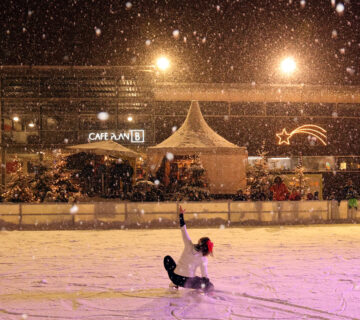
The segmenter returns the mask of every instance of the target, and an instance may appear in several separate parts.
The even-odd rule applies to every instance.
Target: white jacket
[[[192,242],[188,234],[186,228],[185,224],[181,229],[182,236],[185,246],[181,256],[177,263],[174,273],[175,273],[181,276],[194,277],[196,272],[196,268],[200,267],[202,277],[208,277],[207,270],[207,257],[203,255],[201,251],[196,251]]]

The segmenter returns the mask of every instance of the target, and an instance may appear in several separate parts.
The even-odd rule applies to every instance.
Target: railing
[[[214,225],[269,224],[318,223],[354,220],[360,218],[360,212],[354,209],[349,209],[345,200],[339,204],[335,201],[320,201],[248,202],[221,202],[213,201],[211,202],[189,202],[185,203],[175,202],[105,202],[72,204],[52,203],[35,204],[21,203],[17,204],[7,203],[0,204],[0,226],[25,227],[29,226],[33,228],[50,226],[54,228],[77,227],[85,226],[90,227],[105,226],[122,227],[168,227],[177,226],[179,208],[181,204],[186,210],[186,220],[189,225],[209,226]]]

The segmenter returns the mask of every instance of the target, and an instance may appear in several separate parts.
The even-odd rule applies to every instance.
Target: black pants
[[[208,291],[214,288],[213,284],[212,284],[208,278],[195,276],[196,277],[189,277],[181,276],[175,273],[174,274],[175,267],[176,269],[176,264],[172,257],[170,256],[165,256],[164,259],[164,266],[168,273],[170,279],[175,285],[186,288],[197,289],[201,289],[205,291]]]

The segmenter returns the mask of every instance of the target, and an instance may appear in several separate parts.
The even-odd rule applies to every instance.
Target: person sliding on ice
[[[197,244],[193,244],[187,232],[186,225],[184,219],[184,210],[180,207],[180,212],[179,216],[181,232],[185,247],[177,265],[171,256],[164,256],[164,266],[172,283],[169,285],[176,288],[180,287],[196,289],[200,289],[206,292],[211,291],[215,287],[209,280],[207,272],[207,256],[213,252],[213,244],[208,237],[200,238]],[[195,276],[195,272],[198,267],[200,267],[202,277]]]

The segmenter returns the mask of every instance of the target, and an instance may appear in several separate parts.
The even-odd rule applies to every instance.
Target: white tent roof
[[[224,153],[241,153],[245,152],[245,148],[241,148],[225,139],[212,130],[203,118],[198,101],[192,101],[185,121],[181,127],[173,134],[168,138],[159,144],[148,148],[148,152],[152,153],[161,152],[170,152],[178,154],[187,154],[190,152],[216,153],[220,151]]]
[[[121,157],[121,156],[131,158],[135,158],[141,155],[115,142],[111,140],[105,140],[107,141],[94,142],[92,143],[82,144],[66,147],[69,149],[75,150],[78,152],[85,152],[103,155],[111,155]]]

